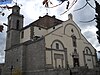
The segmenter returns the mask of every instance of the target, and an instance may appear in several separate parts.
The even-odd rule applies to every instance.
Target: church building
[[[2,74],[5,75],[40,75],[40,73],[43,75],[48,75],[44,73],[46,72],[44,71],[48,71],[50,72],[49,75],[55,75],[55,73],[49,71],[54,71],[57,69],[65,69],[77,67],[82,67],[86,66],[90,69],[93,69],[96,65],[97,58],[96,55],[96,50],[87,40],[83,35],[81,32],[81,30],[73,20],[73,18],[72,14],[69,14],[68,16],[68,20],[64,21],[58,19],[54,16],[50,16],[47,14],[42,17],[39,17],[39,19],[35,21],[24,27],[23,26],[23,22],[24,16],[20,14],[20,8],[18,5],[14,5],[12,9],[12,13],[8,16],[8,21],[7,36],[6,40],[5,59],[5,63]]]

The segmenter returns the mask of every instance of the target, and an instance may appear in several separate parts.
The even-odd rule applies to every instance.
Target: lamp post
[[[11,70],[11,75],[12,75],[12,73],[13,69],[14,69],[12,65],[11,64],[10,72]]]

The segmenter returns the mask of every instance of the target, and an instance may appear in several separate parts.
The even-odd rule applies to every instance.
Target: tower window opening
[[[17,25],[16,29],[19,29],[19,22],[21,21],[17,20]]]
[[[17,12],[18,14],[19,10],[17,10]]]

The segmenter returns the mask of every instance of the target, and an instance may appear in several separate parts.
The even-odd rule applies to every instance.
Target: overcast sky
[[[80,8],[86,4],[86,0],[77,0],[77,3],[66,13],[62,15],[61,15],[65,10],[66,12],[66,3],[68,2],[65,2],[61,5],[57,7],[53,8],[46,9],[42,4],[43,0],[17,0],[18,6],[19,5],[21,8],[21,14],[25,15],[24,16],[24,26],[25,26],[38,19],[40,17],[38,16],[43,16],[47,13],[51,16],[55,15],[56,17],[57,18],[61,20],[66,21],[68,18],[68,14],[71,13],[73,14],[74,21],[77,23],[81,30],[83,34],[87,39],[93,46],[94,47],[98,50],[96,51],[100,51],[100,46],[96,37],[96,32],[97,30],[95,26],[96,26],[96,25],[95,21],[88,23],[83,23],[79,21],[87,21],[93,19],[95,16],[95,10],[88,5],[84,8],[78,11],[73,11]],[[0,61],[1,63],[4,62],[4,55],[5,57],[4,52],[5,48],[6,36],[6,27],[5,25],[5,30],[1,33],[0,34]],[[11,10],[5,10],[2,12],[5,12],[5,16],[4,17],[0,15],[0,24],[5,23],[7,24],[7,17],[11,12]],[[53,4],[54,5],[58,4],[60,3],[56,0],[50,0]],[[94,8],[95,6],[94,0],[90,0],[89,2]],[[8,5],[10,6],[14,5],[14,2],[11,2],[13,3]],[[70,7],[73,0],[69,0],[70,2]],[[96,0],[99,2],[100,4],[100,0]],[[100,58],[100,55],[98,55],[99,56]],[[16,0],[13,0],[15,1],[16,1]]]

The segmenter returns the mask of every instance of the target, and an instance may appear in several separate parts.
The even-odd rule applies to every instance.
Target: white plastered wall
[[[94,47],[92,47],[92,45],[85,39],[81,33],[81,31],[77,25],[71,20],[67,21],[66,21],[62,23],[62,26],[50,34],[45,37],[45,41],[46,45],[47,48],[51,48],[51,45],[54,40],[60,40],[63,44],[66,49],[67,47],[67,52],[68,56],[67,54],[68,59],[68,63],[71,68],[73,65],[73,60],[71,55],[74,50],[74,47],[73,47],[71,35],[75,34],[74,35],[76,36],[77,40],[77,49],[76,47],[78,54],[79,52],[79,60],[80,66],[84,66],[85,64],[84,63],[84,59],[83,54],[84,48],[88,46],[91,50],[94,55],[95,53]],[[71,31],[72,29],[73,31],[74,32]],[[94,64],[89,64],[92,65]],[[95,61],[95,58],[94,59]]]
[[[21,38],[22,32],[20,32],[20,43],[30,40],[30,27],[22,31],[24,32],[23,38]]]

